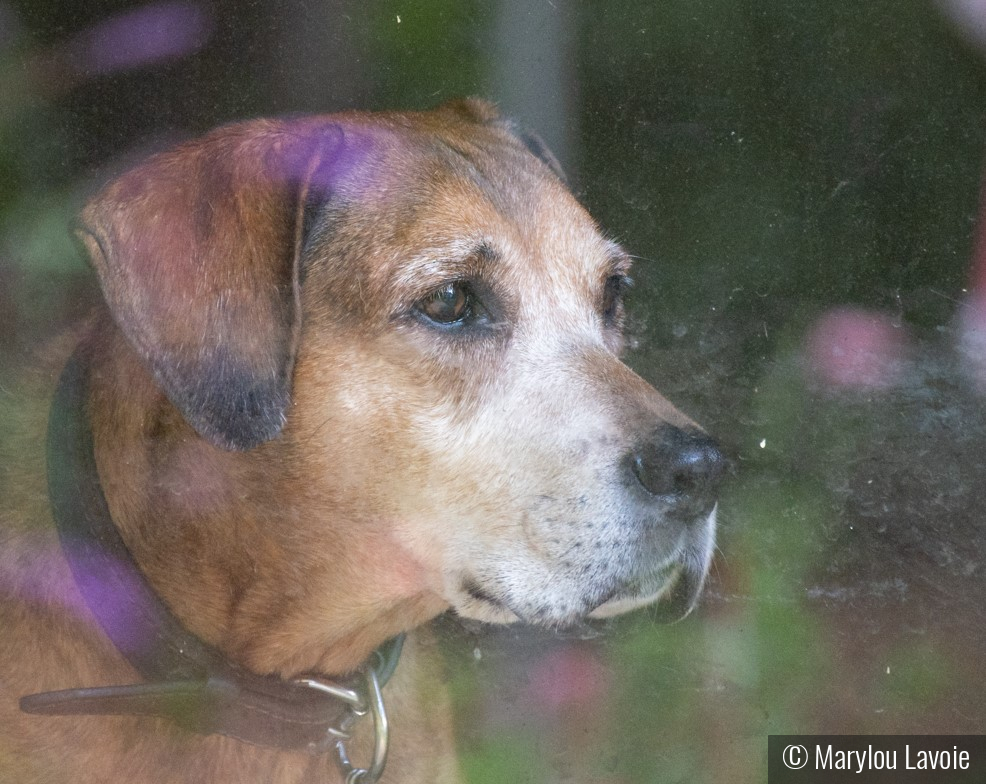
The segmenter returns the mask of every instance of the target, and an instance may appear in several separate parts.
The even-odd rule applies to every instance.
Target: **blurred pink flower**
[[[986,392],[986,183],[981,188],[979,214],[975,235],[970,274],[970,287],[957,312],[957,349],[962,361],[962,370],[981,394]],[[983,11],[986,12],[986,0],[983,0]]]
[[[899,381],[908,354],[908,341],[904,328],[887,315],[858,308],[845,307],[831,310],[821,316],[809,330],[806,342],[806,354],[810,370],[814,377],[823,383],[834,387],[870,389],[887,389]]]
[[[534,709],[546,714],[553,714],[571,708],[585,709],[602,702],[611,688],[612,674],[597,654],[587,649],[576,646],[567,646],[550,652],[530,670],[527,697]]]
[[[963,361],[962,369],[980,393],[986,392],[986,291],[976,288],[962,304],[958,312],[958,351]]]

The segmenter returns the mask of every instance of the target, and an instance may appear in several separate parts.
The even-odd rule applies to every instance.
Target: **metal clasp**
[[[338,728],[329,728],[329,741],[334,740],[338,765],[345,778],[345,784],[376,784],[383,773],[387,757],[389,742],[389,722],[383,701],[382,688],[393,675],[400,657],[405,638],[405,634],[399,634],[382,645],[374,653],[375,663],[365,667],[362,676],[364,682],[362,688],[347,688],[334,683],[302,678],[299,683],[332,696],[346,703],[349,707],[349,712]],[[353,765],[344,744],[351,739],[353,727],[357,721],[368,713],[372,715],[374,726],[374,745],[372,759],[369,768],[360,768]]]
[[[386,763],[389,741],[389,722],[384,705],[380,683],[375,669],[371,667],[366,670],[364,677],[366,685],[366,701],[367,709],[361,713],[353,709],[352,722],[368,711],[372,715],[374,726],[374,746],[372,760],[368,768],[360,768],[353,765],[350,760],[345,745],[346,738],[341,738],[335,742],[339,766],[346,777],[345,784],[375,784],[382,775]],[[349,726],[342,728],[347,733]]]
[[[328,727],[328,733],[335,738],[347,740],[352,736],[348,730],[352,725],[357,717],[364,715],[367,711],[367,705],[363,696],[355,689],[345,687],[335,683],[308,678],[296,679],[297,683],[330,696],[347,704],[351,712],[338,728]]]
[[[384,705],[380,680],[374,667],[368,667],[363,675],[365,696],[360,690],[347,688],[334,683],[308,679],[299,679],[298,683],[332,696],[346,703],[351,710],[338,728],[330,727],[327,732],[334,738],[338,764],[345,778],[345,784],[375,784],[381,776],[385,767],[389,743],[389,722]],[[352,729],[356,722],[368,713],[372,715],[374,727],[374,746],[372,759],[369,768],[356,767],[350,760],[345,744],[352,736]]]

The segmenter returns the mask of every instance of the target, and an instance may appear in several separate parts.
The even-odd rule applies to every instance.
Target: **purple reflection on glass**
[[[96,606],[104,629],[122,649],[134,652],[150,651],[156,642],[153,633],[144,626],[134,604],[135,598],[142,595],[138,581],[109,556],[101,555],[96,558],[76,559],[77,564],[87,563],[86,573],[82,575],[90,601]],[[12,594],[29,603],[45,604],[61,610],[83,622],[95,624],[95,620],[68,571],[62,550],[58,545],[39,542],[34,549],[34,556],[18,574],[0,574],[0,592]]]
[[[386,164],[388,152],[399,143],[393,135],[351,123],[307,118],[287,126],[286,144],[279,142],[274,155],[266,155],[263,144],[258,145],[254,158],[265,158],[266,168],[260,172],[260,177],[268,177],[293,187],[304,185],[309,199],[318,200],[339,199],[343,201],[376,200],[384,197],[398,185],[399,174]]]
[[[140,8],[111,17],[77,35],[68,45],[71,58],[78,70],[91,74],[105,74],[181,57],[196,52],[206,44],[213,30],[213,19],[199,4],[177,0],[146,5]]]
[[[379,188],[381,183],[381,172],[374,172],[374,166],[367,166],[368,162],[381,159],[381,152],[378,148],[385,143],[385,139],[377,139],[369,130],[348,128],[344,131],[337,126],[331,126],[322,130],[324,150],[324,157],[312,175],[309,186],[314,196],[320,193],[327,195],[341,191],[344,195],[353,198],[361,197]]]

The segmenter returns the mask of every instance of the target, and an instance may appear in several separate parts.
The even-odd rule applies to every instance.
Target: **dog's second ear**
[[[563,183],[568,184],[568,179],[559,161],[539,135],[525,128],[515,120],[501,117],[496,106],[488,101],[477,98],[466,98],[449,101],[441,106],[440,110],[452,113],[466,120],[483,124],[496,124],[508,131],[524,145],[528,151],[544,163]]]
[[[200,140],[155,157],[108,185],[83,211],[78,229],[116,322],[153,371],[156,380],[189,423],[210,442],[227,449],[248,449],[278,435],[285,421],[300,323],[298,269],[307,192],[315,171],[342,143],[343,132],[337,126],[293,127],[280,123],[259,121],[220,129]]]

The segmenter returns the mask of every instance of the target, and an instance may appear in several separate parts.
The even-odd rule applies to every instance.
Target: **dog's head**
[[[621,362],[623,304],[630,260],[570,195],[549,152],[482,103],[470,100],[421,114],[355,114],[230,126],[153,160],[110,184],[83,212],[81,231],[115,321],[185,423],[175,424],[145,461],[181,480],[153,477],[155,510],[177,508],[199,496],[176,489],[208,477],[222,497],[271,509],[274,519],[223,541],[291,564],[292,586],[278,585],[269,563],[250,555],[267,603],[250,599],[251,583],[241,580],[229,612],[276,616],[283,646],[302,633],[300,617],[345,625],[338,614],[380,619],[368,643],[449,606],[468,618],[560,625],[613,614],[659,599],[673,617],[687,612],[697,597],[713,551],[715,492],[722,456],[702,431]],[[228,510],[183,512],[197,526],[214,526]],[[162,435],[168,415],[143,413],[140,429]],[[403,611],[417,596],[428,597],[417,611]]]

